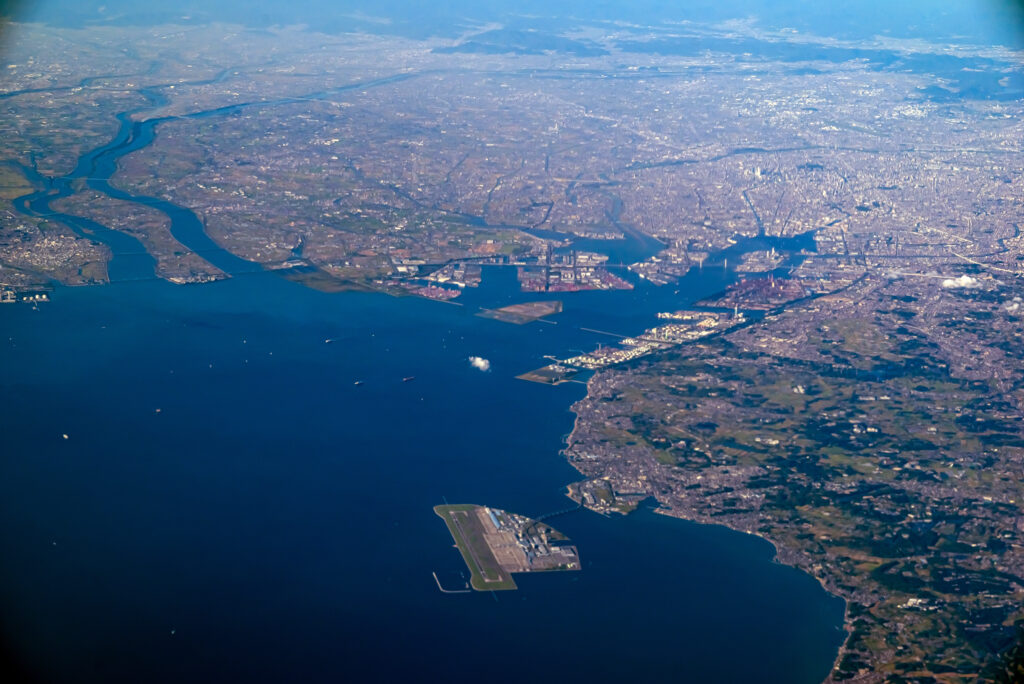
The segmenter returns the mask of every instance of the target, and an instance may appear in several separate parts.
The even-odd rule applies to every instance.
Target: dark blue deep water
[[[801,572],[773,563],[771,545],[752,537],[641,511],[624,519],[579,511],[551,521],[579,545],[584,571],[520,577],[517,593],[441,595],[432,576],[456,577],[463,565],[433,504],[470,501],[534,515],[566,507],[564,486],[578,477],[558,452],[574,421],[568,407],[586,391],[581,384],[547,387],[515,380],[513,375],[544,364],[543,354],[561,354],[605,340],[577,329],[581,325],[637,333],[674,294],[671,289],[569,295],[558,323],[516,326],[472,316],[477,307],[367,294],[323,294],[264,273],[201,286],[176,286],[153,280],[57,291],[38,311],[21,304],[0,307],[0,432],[0,614],[3,637],[31,669],[56,682],[544,681],[819,682],[827,673],[841,638],[842,604]],[[518,299],[511,270],[492,269],[468,303]],[[691,299],[718,285],[710,272],[677,297]],[[466,363],[470,354],[490,358],[493,370],[483,374]]]

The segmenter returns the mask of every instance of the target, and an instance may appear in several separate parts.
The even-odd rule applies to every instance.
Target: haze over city
[[[45,2],[0,4],[0,305],[3,457],[0,464],[0,662],[7,681],[500,681],[1017,682],[1024,676],[1024,316],[1024,164],[1024,15],[1018,2],[629,2],[306,2]]]

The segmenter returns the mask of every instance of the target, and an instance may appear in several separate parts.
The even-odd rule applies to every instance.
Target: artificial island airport
[[[513,590],[518,588],[512,577],[513,573],[580,570],[579,553],[563,534],[540,521],[497,509],[472,504],[450,505],[437,505],[434,510],[445,522],[471,574],[467,586],[454,589],[444,587],[438,579],[438,587],[445,593],[469,592],[470,588],[479,591]]]

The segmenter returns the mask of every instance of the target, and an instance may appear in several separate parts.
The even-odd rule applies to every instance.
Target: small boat
[[[404,377],[402,381],[405,382],[409,382],[415,379],[415,376],[407,376],[409,377]]]
[[[359,380],[358,380],[353,383],[355,386],[359,386],[363,384],[363,381]]]

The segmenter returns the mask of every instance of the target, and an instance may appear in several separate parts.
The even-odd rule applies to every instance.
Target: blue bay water
[[[696,298],[719,285],[713,272],[686,282],[680,296],[668,288],[567,295],[557,324],[510,325],[473,316],[478,306],[532,298],[515,290],[512,269],[488,269],[482,290],[466,294],[466,307],[372,294],[314,292],[269,274],[243,275],[217,284],[183,287],[150,280],[57,291],[48,305],[0,307],[0,378],[3,457],[0,461],[0,608],[4,638],[52,682],[300,681],[541,681],[818,682],[826,676],[841,639],[842,604],[804,574],[772,562],[771,546],[753,537],[641,511],[623,519],[579,511],[551,521],[579,546],[584,571],[517,577],[519,592],[441,595],[430,573],[452,578],[465,568],[433,506],[443,501],[481,503],[533,516],[568,506],[563,487],[579,477],[558,452],[574,420],[568,408],[586,392],[579,383],[549,387],[518,381],[513,376],[546,363],[542,357],[609,341],[578,326],[633,333],[654,324],[653,312]],[[483,374],[466,363],[469,355],[487,357],[493,369]]]

